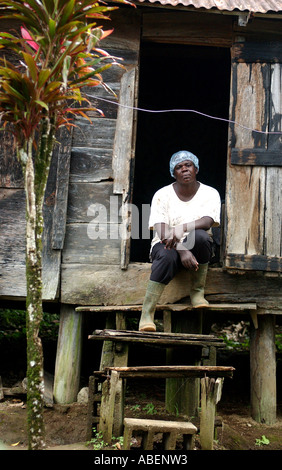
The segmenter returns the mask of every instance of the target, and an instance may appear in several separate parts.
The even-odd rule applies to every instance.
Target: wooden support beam
[[[213,450],[214,431],[215,419],[216,404],[220,401],[221,397],[223,382],[223,378],[218,378],[216,379],[208,377],[201,378],[201,404],[200,427],[200,434],[201,450]]]
[[[251,413],[254,420],[260,423],[264,423],[270,425],[276,422],[276,367],[275,340],[275,316],[271,315],[260,315],[258,318],[258,328],[251,328],[250,346],[251,404]]]
[[[54,401],[61,404],[75,402],[77,399],[77,394],[79,390],[81,363],[82,337],[82,314],[77,314],[72,306],[66,305],[62,305],[60,315],[60,325],[58,337],[57,351],[55,368],[54,387]]]
[[[114,429],[119,429],[119,436],[121,431],[123,420],[123,409],[122,388],[122,383],[119,372],[113,370],[110,379],[103,382],[102,389],[102,395],[100,411],[99,432],[101,432],[103,436],[103,441],[109,444],[112,440],[113,434]],[[119,396],[119,403],[117,403],[117,396]]]
[[[200,393],[200,383],[199,378],[184,378],[168,378],[166,381],[165,400],[166,404],[166,410],[172,413],[178,413],[189,416],[198,416]],[[189,334],[186,338],[189,341],[198,338],[203,338],[209,342],[208,335],[202,335],[202,322],[203,318],[202,309],[194,309],[188,314],[184,311],[171,316],[171,327],[172,335],[180,339],[182,335]],[[198,366],[201,365],[202,348],[191,348],[188,350],[181,347],[171,347],[167,348],[166,361],[166,365],[182,364],[186,364]],[[215,337],[210,336],[213,341]],[[205,345],[208,347],[211,345]]]

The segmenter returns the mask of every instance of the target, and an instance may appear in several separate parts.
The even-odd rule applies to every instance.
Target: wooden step
[[[148,332],[144,332],[128,330],[115,330],[106,329],[102,330],[95,330],[94,334],[88,336],[88,340],[103,340],[121,342],[137,342],[167,347],[172,346],[188,346],[207,347],[212,346],[220,348],[224,348],[225,344],[223,340],[213,335],[203,335],[179,333]]]
[[[175,450],[177,437],[179,435],[183,436],[183,448],[186,450],[191,450],[192,446],[192,437],[197,431],[197,427],[189,422],[183,422],[159,420],[124,418],[124,435],[123,450],[130,450],[132,436],[134,432],[142,432],[143,436],[142,443],[143,450],[153,450],[154,436],[158,433],[163,433],[163,442],[164,450]]]
[[[212,377],[216,378],[221,377],[232,377],[235,370],[235,368],[226,366],[194,366],[174,365],[170,366],[164,365],[166,366],[153,366],[111,367],[107,367],[102,371],[94,371],[94,377],[109,377],[112,371],[118,372],[120,378],[166,378],[189,377],[197,378],[202,377]]]

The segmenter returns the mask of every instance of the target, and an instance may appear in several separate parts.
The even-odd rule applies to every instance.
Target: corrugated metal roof
[[[169,4],[174,6],[181,5],[188,6],[192,6],[196,8],[204,8],[209,9],[216,8],[220,10],[232,11],[235,10],[244,11],[248,11],[256,13],[266,13],[271,11],[276,12],[282,12],[282,0],[149,0],[150,3],[160,2],[163,5]],[[141,3],[147,0],[139,0]]]

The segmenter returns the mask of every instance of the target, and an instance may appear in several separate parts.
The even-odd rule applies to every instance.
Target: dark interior
[[[229,118],[230,69],[230,51],[226,48],[179,45],[143,43],[141,48],[138,108],[153,110],[167,110],[176,109],[197,111],[197,113],[184,111],[153,113],[138,111],[137,120],[137,134],[133,194],[133,203],[139,208],[139,237],[132,238],[131,247],[131,262],[149,262],[150,239],[142,239],[141,228],[146,222],[146,211],[142,214],[142,204],[150,204],[153,194],[161,187],[173,182],[169,172],[169,161],[172,154],[179,150],[189,150],[198,156],[200,162],[199,181],[214,187],[218,190],[223,201],[225,196],[227,141],[228,137],[228,123],[197,114],[198,112],[225,119]],[[133,233],[137,234],[134,225],[137,219],[133,219]]]

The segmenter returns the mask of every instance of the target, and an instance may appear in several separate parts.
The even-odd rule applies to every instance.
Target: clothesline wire
[[[236,125],[244,129],[254,132],[262,134],[275,135],[282,135],[282,131],[271,131],[265,130],[267,131],[258,130],[248,127],[235,121],[223,118],[210,115],[196,110],[190,109],[170,109],[154,110],[136,107],[122,104],[115,101],[87,94],[87,96],[121,107],[142,112],[153,113],[155,114],[160,113],[181,112],[192,113],[197,114],[210,119],[222,121],[227,123]]]

